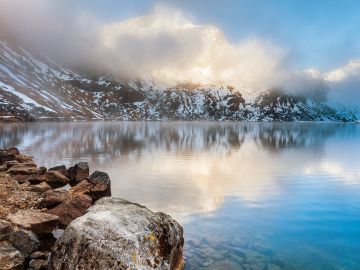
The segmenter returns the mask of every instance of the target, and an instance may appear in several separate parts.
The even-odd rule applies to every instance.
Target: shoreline
[[[144,206],[136,204],[117,198],[111,197],[111,182],[109,177],[106,173],[97,171],[91,174],[87,162],[80,162],[69,168],[62,165],[52,168],[38,167],[32,158],[21,154],[17,148],[13,147],[0,152],[0,269],[67,269],[72,268],[111,269],[115,265],[121,264],[126,269],[130,267],[145,269],[173,269],[180,270],[184,268],[183,247],[184,241],[182,227],[169,216],[161,213],[153,213]],[[91,243],[95,241],[99,243],[105,240],[110,244],[90,249]],[[96,253],[97,261],[91,260]],[[112,224],[111,228],[106,226]]]

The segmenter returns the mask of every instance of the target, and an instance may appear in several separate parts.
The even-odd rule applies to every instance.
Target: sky
[[[275,0],[130,0],[0,0],[0,32],[8,32],[19,39],[21,43],[34,48],[61,63],[75,69],[82,69],[86,68],[110,74],[121,79],[132,77],[159,80],[167,82],[180,83],[184,81],[199,84],[229,84],[239,88],[248,88],[257,91],[278,87],[294,92],[312,91],[325,87],[331,89],[331,93],[336,99],[346,102],[360,103],[360,2],[353,0],[319,0],[315,1]]]
[[[214,25],[220,28],[231,42],[235,42],[248,37],[260,37],[281,45],[291,48],[293,54],[300,59],[299,65],[304,68],[312,68],[329,69],[344,64],[354,58],[360,58],[360,2],[355,0],[318,0],[314,1],[306,0],[302,1],[288,0],[224,0],[220,1],[214,0],[169,0],[165,1],[143,0],[122,1],[112,0],[82,0],[80,4],[104,19],[110,21],[122,20],[151,12],[152,8],[157,5],[165,5],[177,8],[191,16],[196,23]]]

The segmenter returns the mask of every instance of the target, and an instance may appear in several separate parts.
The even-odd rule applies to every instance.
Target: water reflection
[[[127,199],[145,204],[154,210],[168,212],[185,226],[187,263],[187,269],[355,269],[360,263],[360,186],[360,125],[352,124],[318,123],[227,123],[205,122],[105,122],[87,123],[72,123],[0,124],[0,147],[17,146],[26,153],[34,156],[39,165],[52,166],[61,163],[68,165],[81,160],[90,161],[91,168],[108,171],[111,177],[113,194]]]

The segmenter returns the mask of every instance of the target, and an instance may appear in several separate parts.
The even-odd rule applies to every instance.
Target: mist
[[[278,88],[297,93],[308,93],[322,89],[330,89],[334,98],[347,102],[353,101],[353,96],[359,97],[360,69],[351,72],[351,76],[344,76],[335,81],[330,75],[333,71],[303,70],[299,69],[290,48],[254,36],[243,39],[235,43],[228,40],[221,29],[213,25],[204,25],[195,23],[192,17],[177,9],[161,6],[155,7],[144,15],[120,21],[104,21],[77,5],[76,1],[60,0],[49,1],[45,0],[0,0],[0,31],[16,38],[20,43],[30,47],[79,72],[88,71],[111,75],[118,79],[151,79],[173,85],[185,82],[204,85],[232,85],[239,89],[245,88],[260,92],[272,88]]]

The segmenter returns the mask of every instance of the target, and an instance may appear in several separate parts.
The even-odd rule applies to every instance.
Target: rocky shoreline
[[[183,248],[183,229],[176,221],[166,214],[153,212],[143,206],[118,198],[111,197],[111,184],[109,176],[103,172],[96,171],[90,175],[89,164],[83,161],[68,169],[64,165],[51,168],[38,167],[32,158],[21,154],[17,148],[13,147],[5,150],[0,150],[0,269],[128,269],[184,269]]]

